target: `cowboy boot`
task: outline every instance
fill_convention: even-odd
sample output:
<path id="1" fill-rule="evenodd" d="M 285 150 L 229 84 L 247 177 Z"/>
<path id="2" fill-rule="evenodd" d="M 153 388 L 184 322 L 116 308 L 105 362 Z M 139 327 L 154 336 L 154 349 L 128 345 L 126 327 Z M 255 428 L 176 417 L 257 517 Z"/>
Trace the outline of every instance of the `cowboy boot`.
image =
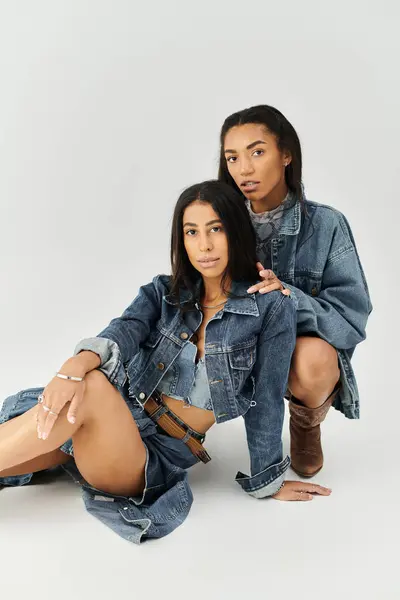
<path id="1" fill-rule="evenodd" d="M 292 395 L 289 402 L 291 447 L 291 467 L 298 475 L 304 478 L 309 478 L 315 475 L 322 469 L 323 463 L 323 455 L 321 443 L 321 434 L 320 425 L 324 420 L 331 405 L 340 388 L 339 383 L 324 403 L 320 406 L 316 408 L 308 408 L 302 404 Z"/>

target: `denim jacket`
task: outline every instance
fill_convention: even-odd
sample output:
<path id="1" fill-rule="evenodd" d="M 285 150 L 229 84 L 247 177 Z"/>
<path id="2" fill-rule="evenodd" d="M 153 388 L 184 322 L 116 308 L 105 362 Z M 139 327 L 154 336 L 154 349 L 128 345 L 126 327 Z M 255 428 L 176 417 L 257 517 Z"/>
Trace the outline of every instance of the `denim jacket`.
<path id="1" fill-rule="evenodd" d="M 246 290 L 255 282 L 241 283 L 234 282 L 231 291 L 236 297 L 229 298 L 226 304 L 206 325 L 205 338 L 205 361 L 216 423 L 222 423 L 240 416 L 244 417 L 250 461 L 250 476 L 238 472 L 235 479 L 248 494 L 259 498 L 272 495 L 280 489 L 290 462 L 288 457 L 284 458 L 281 439 L 284 414 L 284 395 L 286 390 L 291 358 L 296 339 L 296 309 L 293 300 L 277 291 L 264 295 L 247 294 Z M 169 294 L 169 276 L 159 275 L 150 283 L 140 288 L 138 295 L 120 317 L 113 320 L 97 337 L 82 340 L 75 349 L 75 354 L 83 350 L 95 351 L 101 358 L 100 369 L 115 386 L 123 386 L 128 378 L 130 397 L 143 405 L 157 387 L 165 372 L 172 369 L 174 376 L 174 393 L 181 397 L 189 397 L 194 375 L 190 367 L 181 369 L 174 363 L 191 336 L 200 326 L 203 316 L 197 304 L 193 310 L 181 312 Z M 190 301 L 189 292 L 183 292 L 181 299 L 182 304 Z"/>
<path id="2" fill-rule="evenodd" d="M 350 361 L 357 344 L 366 338 L 365 328 L 368 316 L 372 309 L 367 284 L 350 227 L 344 216 L 337 210 L 328 206 L 305 200 L 306 215 L 298 202 L 284 212 L 280 226 L 278 235 L 258 248 L 259 258 L 265 268 L 272 269 L 285 286 L 290 289 L 297 308 L 297 335 L 314 334 L 326 341 L 337 349 L 340 369 L 342 386 L 333 406 L 350 418 L 359 418 L 359 398 L 356 380 Z"/>

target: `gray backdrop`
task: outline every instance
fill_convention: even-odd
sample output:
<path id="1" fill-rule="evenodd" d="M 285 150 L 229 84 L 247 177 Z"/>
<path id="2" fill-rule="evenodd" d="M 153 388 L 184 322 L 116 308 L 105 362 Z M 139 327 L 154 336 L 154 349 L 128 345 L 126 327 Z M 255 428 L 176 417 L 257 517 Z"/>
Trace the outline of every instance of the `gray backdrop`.
<path id="1" fill-rule="evenodd" d="M 351 223 L 369 284 L 374 307 L 366 342 L 357 349 L 354 362 L 361 394 L 362 421 L 353 424 L 332 412 L 325 426 L 326 451 L 331 467 L 318 481 L 333 486 L 336 497 L 301 507 L 270 501 L 262 506 L 240 495 L 232 481 L 237 465 L 229 462 L 228 445 L 236 434 L 243 469 L 248 461 L 238 425 L 209 437 L 217 459 L 209 472 L 194 479 L 197 507 L 183 528 L 164 541 L 138 549 L 123 543 L 84 514 L 83 506 L 76 503 L 69 528 L 65 520 L 69 496 L 79 502 L 67 483 L 52 497 L 50 489 L 6 490 L 0 498 L 0 563 L 16 570 L 0 576 L 10 589 L 25 561 L 20 544 L 30 542 L 30 552 L 51 562 L 51 583 L 42 590 L 41 598 L 53 595 L 66 557 L 96 557 L 75 590 L 75 597 L 89 593 L 94 580 L 101 583 L 97 597 L 139 586 L 149 592 L 160 584 L 151 574 L 148 552 L 162 559 L 164 582 L 175 573 L 181 578 L 179 587 L 170 582 L 166 597 L 184 597 L 189 586 L 193 597 L 223 597 L 232 591 L 246 591 L 253 596 L 275 592 L 291 598 L 290 586 L 296 576 L 296 597 L 309 597 L 311 580 L 324 597 L 357 595 L 382 599 L 398 597 L 390 557 L 396 546 L 398 483 L 397 445 L 399 406 L 395 378 L 398 367 L 398 317 L 394 310 L 398 294 L 399 57 L 399 9 L 396 0 L 319 2 L 310 0 L 281 2 L 224 0 L 131 2 L 120 0 L 40 0 L 32 1 L 0 1 L 0 330 L 1 398 L 24 387 L 44 385 L 82 337 L 97 333 L 132 300 L 139 286 L 169 268 L 169 232 L 173 205 L 184 186 L 217 175 L 218 131 L 227 114 L 253 104 L 268 103 L 277 106 L 294 124 L 303 144 L 305 185 L 308 198 L 342 209 Z M 74 546 L 79 522 L 87 542 L 81 556 Z M 229 467 L 225 485 L 220 485 L 227 468 L 217 461 L 225 453 Z M 58 524 L 54 531 L 46 525 L 49 513 Z M 59 597 L 69 597 L 68 585 L 57 592 Z M 30 560 L 27 583 L 36 571 Z M 63 507 L 53 512 L 55 496 Z M 126 559 L 128 571 L 117 569 Z M 114 548 L 111 567 L 108 548 Z M 253 517 L 259 525 L 249 529 Z"/>

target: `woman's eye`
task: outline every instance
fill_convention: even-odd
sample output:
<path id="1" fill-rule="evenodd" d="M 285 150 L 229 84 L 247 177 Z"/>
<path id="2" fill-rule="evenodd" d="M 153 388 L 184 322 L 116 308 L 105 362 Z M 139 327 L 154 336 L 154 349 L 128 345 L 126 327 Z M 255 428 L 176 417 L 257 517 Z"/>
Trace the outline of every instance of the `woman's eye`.
<path id="1" fill-rule="evenodd" d="M 236 161 L 236 157 L 232 156 L 228 157 L 226 158 L 228 159 L 226 159 L 228 163 L 232 163 Z"/>
<path id="2" fill-rule="evenodd" d="M 265 153 L 264 152 L 263 150 L 255 150 L 255 152 L 253 154 L 257 156 L 259 156 Z"/>
<path id="3" fill-rule="evenodd" d="M 192 230 L 187 230 L 185 231 L 185 235 L 187 235 L 191 236 L 195 234 L 196 232 L 195 230 L 191 229 Z"/>
<path id="4" fill-rule="evenodd" d="M 211 231 L 213 232 L 217 232 L 222 231 L 222 227 L 220 226 L 216 226 L 212 228 Z"/>

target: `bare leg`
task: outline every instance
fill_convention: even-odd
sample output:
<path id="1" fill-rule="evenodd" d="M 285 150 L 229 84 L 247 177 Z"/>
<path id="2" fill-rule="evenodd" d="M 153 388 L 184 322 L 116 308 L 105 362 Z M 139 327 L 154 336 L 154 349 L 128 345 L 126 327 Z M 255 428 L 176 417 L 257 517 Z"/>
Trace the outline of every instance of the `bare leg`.
<path id="1" fill-rule="evenodd" d="M 66 418 L 68 406 L 64 407 L 47 440 L 39 440 L 37 436 L 36 423 L 36 416 L 39 406 L 34 407 L 23 415 L 9 421 L 7 428 L 0 428 L 0 473 L 4 472 L 38 457 L 55 451 L 68 439 L 72 437 L 74 448 L 74 458 L 83 477 L 93 486 L 108 492 L 123 495 L 136 495 L 142 491 L 144 483 L 144 468 L 146 460 L 146 450 L 135 422 L 123 398 L 100 371 L 92 371 L 86 377 L 86 384 L 85 396 L 78 412 L 76 424 L 71 425 Z"/>
<path id="2" fill-rule="evenodd" d="M 29 473 L 33 473 L 41 471 L 64 464 L 69 461 L 71 457 L 59 449 L 53 451 L 39 456 L 31 460 L 0 472 L 0 477 L 6 477 L 22 475 Z"/>
<path id="3" fill-rule="evenodd" d="M 336 349 L 322 339 L 315 337 L 299 337 L 296 344 L 289 376 L 289 388 L 291 392 L 301 403 L 310 408 L 316 408 L 322 405 L 331 393 L 339 379 L 340 375 L 337 353 Z"/>

